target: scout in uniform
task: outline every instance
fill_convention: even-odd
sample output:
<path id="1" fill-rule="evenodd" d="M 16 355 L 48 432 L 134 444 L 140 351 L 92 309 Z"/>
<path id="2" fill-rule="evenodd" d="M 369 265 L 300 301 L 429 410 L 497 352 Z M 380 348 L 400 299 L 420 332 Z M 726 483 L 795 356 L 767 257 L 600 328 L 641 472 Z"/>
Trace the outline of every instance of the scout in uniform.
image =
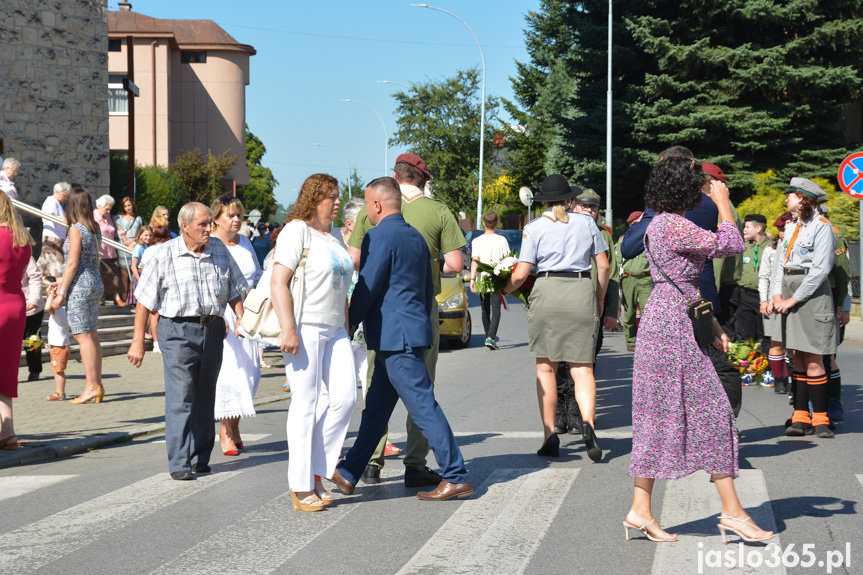
<path id="1" fill-rule="evenodd" d="M 605 252 L 610 266 L 610 275 L 604 301 L 603 314 L 599 326 L 595 346 L 596 357 L 598 355 L 603 343 L 603 329 L 612 329 L 616 327 L 620 301 L 619 288 L 619 269 L 611 236 L 605 228 L 600 227 L 600 232 L 608 247 Z M 558 367 L 557 378 L 558 394 L 559 398 L 555 418 L 555 433 L 562 433 L 569 430 L 570 434 L 580 433 L 581 418 L 574 395 L 574 383 L 571 377 L 568 364 L 561 363 Z M 576 213 L 588 215 L 596 222 L 598 215 L 601 198 L 593 189 L 582 190 L 576 186 L 571 190 L 578 193 L 573 202 L 573 209 Z M 591 278 L 595 291 L 598 284 L 596 262 L 591 260 Z M 594 371 L 596 366 L 594 359 Z"/>
<path id="2" fill-rule="evenodd" d="M 786 436 L 799 436 L 814 433 L 821 438 L 833 437 L 827 416 L 828 396 L 827 376 L 823 363 L 823 356 L 836 354 L 838 322 L 828 277 L 835 260 L 835 237 L 831 223 L 817 211 L 817 199 L 827 195 L 820 187 L 809 179 L 793 177 L 785 194 L 789 211 L 795 219 L 786 226 L 784 241 L 779 246 L 776 265 L 771 280 L 771 301 L 767 311 L 782 314 L 782 330 L 785 347 L 794 351 L 795 370 L 792 376 L 794 387 L 794 410 L 791 426 L 786 429 Z M 812 404 L 812 414 L 810 418 L 809 405 L 810 400 Z"/>
<path id="3" fill-rule="evenodd" d="M 844 327 L 850 319 L 850 303 L 849 299 L 850 263 L 847 247 L 847 243 L 842 233 L 837 227 L 833 226 L 835 237 L 834 265 L 829 275 L 829 280 L 837 316 L 840 320 L 840 328 L 837 332 L 837 348 L 844 338 Z M 829 380 L 828 384 L 829 396 L 827 414 L 832 424 L 844 420 L 844 411 L 841 401 L 841 374 L 834 355 L 824 357 L 825 370 L 829 365 Z M 828 218 L 829 209 L 826 205 L 818 205 L 823 217 Z"/>
<path id="4" fill-rule="evenodd" d="M 781 318 L 776 314 L 769 314 L 768 310 L 770 297 L 771 277 L 776 264 L 778 251 L 777 246 L 781 244 L 784 239 L 784 229 L 787 221 L 792 217 L 787 211 L 772 224 L 778 229 L 778 237 L 766 246 L 759 269 L 759 286 L 760 308 L 765 339 L 769 340 L 768 360 L 771 375 L 775 382 L 774 392 L 782 394 L 791 394 L 790 371 L 787 365 L 786 353 L 783 347 L 781 328 Z"/>
<path id="5" fill-rule="evenodd" d="M 760 301 L 758 286 L 758 276 L 760 268 L 764 261 L 764 252 L 770 242 L 765 233 L 766 225 L 766 217 L 761 214 L 749 214 L 744 219 L 744 225 L 743 236 L 746 246 L 742 259 L 742 272 L 739 284 L 739 302 L 736 315 L 735 324 L 736 335 L 738 340 L 750 340 L 761 341 L 764 337 L 764 333 L 760 310 Z"/>
<path id="6" fill-rule="evenodd" d="M 616 248 L 616 255 L 621 264 L 621 274 L 620 281 L 623 306 L 622 324 L 628 351 L 634 351 L 637 331 L 638 314 L 639 310 L 643 310 L 653 288 L 649 262 L 644 252 L 639 253 L 634 259 L 623 259 L 620 254 L 620 241 Z M 630 225 L 641 219 L 642 212 L 638 211 L 630 214 L 626 221 Z"/>

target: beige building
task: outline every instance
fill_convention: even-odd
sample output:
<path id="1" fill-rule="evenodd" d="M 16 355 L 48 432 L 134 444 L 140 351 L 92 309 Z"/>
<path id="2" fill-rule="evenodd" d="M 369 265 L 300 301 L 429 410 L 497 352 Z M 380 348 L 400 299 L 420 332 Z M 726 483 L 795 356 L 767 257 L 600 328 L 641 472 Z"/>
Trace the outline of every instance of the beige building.
<path id="1" fill-rule="evenodd" d="M 180 153 L 196 149 L 218 155 L 224 150 L 240 158 L 228 174 L 224 183 L 227 192 L 249 183 L 249 171 L 245 161 L 245 88 L 250 82 L 249 58 L 256 53 L 252 46 L 239 43 L 212 20 L 172 20 L 152 18 L 132 11 L 129 3 L 120 3 L 120 10 L 108 12 L 108 91 L 109 143 L 111 151 L 127 151 L 129 147 L 129 103 L 124 81 L 128 76 L 128 36 L 132 37 L 133 68 L 132 80 L 139 90 L 134 106 L 135 161 L 140 165 L 170 165 Z"/>

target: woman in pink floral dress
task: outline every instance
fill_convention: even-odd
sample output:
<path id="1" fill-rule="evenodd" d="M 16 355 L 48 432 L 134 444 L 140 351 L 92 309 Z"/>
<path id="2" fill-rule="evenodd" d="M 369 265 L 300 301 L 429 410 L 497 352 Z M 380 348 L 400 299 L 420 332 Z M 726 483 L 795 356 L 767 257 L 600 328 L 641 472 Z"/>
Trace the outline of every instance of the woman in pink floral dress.
<path id="1" fill-rule="evenodd" d="M 687 312 L 687 303 L 697 298 L 698 279 L 707 258 L 730 256 L 744 251 L 743 239 L 734 224 L 725 185 L 717 181 L 711 182 L 709 194 L 717 206 L 722 223 L 716 232 L 706 231 L 684 217 L 685 212 L 699 205 L 705 180 L 700 164 L 691 158 L 671 157 L 663 160 L 652 170 L 645 188 L 645 204 L 657 212 L 645 233 L 645 246 L 653 271 L 654 289 L 645 307 L 639 328 L 633 368 L 633 446 L 628 474 L 635 477 L 633 505 L 624 522 L 628 540 L 629 529 L 637 530 L 653 541 L 675 541 L 677 536 L 664 532 L 653 518 L 650 506 L 651 492 L 656 478 L 674 480 L 700 470 L 710 473 L 722 500 L 719 531 L 733 531 L 749 542 L 771 538 L 773 533 L 760 530 L 741 507 L 732 481 L 738 474 L 738 442 L 736 425 L 731 406 L 705 349 L 698 348 Z M 660 267 L 685 294 L 686 298 L 658 272 Z M 726 350 L 729 338 L 714 324 Z"/>

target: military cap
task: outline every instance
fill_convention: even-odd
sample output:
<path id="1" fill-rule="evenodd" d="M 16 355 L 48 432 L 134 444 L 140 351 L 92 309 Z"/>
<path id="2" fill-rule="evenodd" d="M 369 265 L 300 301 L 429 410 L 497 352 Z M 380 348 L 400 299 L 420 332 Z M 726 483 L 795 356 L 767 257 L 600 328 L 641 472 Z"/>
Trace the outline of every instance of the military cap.
<path id="1" fill-rule="evenodd" d="M 791 179 L 789 186 L 785 193 L 786 194 L 793 192 L 801 193 L 809 196 L 817 200 L 822 197 L 826 198 L 827 194 L 816 184 L 807 178 L 796 177 Z"/>
<path id="2" fill-rule="evenodd" d="M 587 188 L 582 191 L 575 199 L 580 203 L 595 205 L 599 206 L 601 202 L 601 198 L 593 189 Z"/>

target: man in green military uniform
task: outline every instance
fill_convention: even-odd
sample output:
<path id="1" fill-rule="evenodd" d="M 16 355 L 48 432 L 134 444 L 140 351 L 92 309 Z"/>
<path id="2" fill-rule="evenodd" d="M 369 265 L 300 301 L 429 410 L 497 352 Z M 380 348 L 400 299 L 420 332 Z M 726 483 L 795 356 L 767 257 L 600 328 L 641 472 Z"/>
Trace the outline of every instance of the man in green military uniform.
<path id="1" fill-rule="evenodd" d="M 463 262 L 460 248 L 466 245 L 466 241 L 453 214 L 445 205 L 424 195 L 423 189 L 431 177 L 424 161 L 414 154 L 402 154 L 397 158 L 393 176 L 400 186 L 402 196 L 401 209 L 405 221 L 421 233 L 429 247 L 435 296 L 441 291 L 440 274 L 457 274 L 463 269 Z M 428 442 L 409 416 L 406 423 L 407 437 L 404 461 L 405 469 L 405 487 L 437 486 L 443 478 L 426 467 L 426 460 L 429 450 Z M 360 250 L 365 233 L 372 227 L 364 206 L 359 213 L 355 227 L 348 243 L 348 249 L 355 266 L 359 266 Z M 434 344 L 426 350 L 425 361 L 433 384 L 435 379 L 439 340 L 439 322 L 437 306 L 433 304 L 430 317 Z M 384 451 L 387 439 L 385 434 L 362 476 L 365 483 L 380 483 L 380 471 L 384 464 Z M 368 351 L 368 382 L 371 382 L 374 362 L 374 352 Z"/>
<path id="2" fill-rule="evenodd" d="M 737 339 L 761 341 L 764 337 L 763 323 L 760 311 L 760 297 L 758 289 L 759 273 L 765 251 L 770 241 L 765 234 L 767 221 L 765 216 L 761 214 L 750 214 L 745 217 L 744 222 L 743 238 L 745 242 L 746 248 L 742 256 L 742 271 L 739 283 L 739 302 L 736 313 L 735 328 Z"/>
<path id="3" fill-rule="evenodd" d="M 623 306 L 622 325 L 628 351 L 635 351 L 638 316 L 638 311 L 643 310 L 652 291 L 653 285 L 650 269 L 650 264 L 644 251 L 634 258 L 628 260 L 621 258 L 620 247 L 622 236 L 615 249 L 617 261 L 621 262 L 621 269 L 620 282 Z M 631 212 L 627 220 L 628 226 L 641 220 L 642 211 Z"/>
<path id="4" fill-rule="evenodd" d="M 833 226 L 835 240 L 834 265 L 829 275 L 829 280 L 837 315 L 840 320 L 839 340 L 837 344 L 841 344 L 844 338 L 844 327 L 850 322 L 850 305 L 846 305 L 846 299 L 848 295 L 848 286 L 850 279 L 850 262 L 846 240 L 841 232 L 837 227 Z M 836 361 L 836 355 L 824 356 L 824 363 L 825 369 L 829 367 L 828 391 L 829 395 L 827 414 L 832 423 L 844 421 L 844 410 L 841 400 L 841 372 Z M 824 217 L 828 219 L 829 209 L 826 205 L 819 205 L 819 209 Z"/>
<path id="5" fill-rule="evenodd" d="M 713 260 L 714 272 L 717 284 L 720 306 L 721 310 L 716 315 L 717 320 L 732 340 L 740 339 L 734 335 L 736 309 L 739 302 L 739 289 L 738 284 L 742 276 L 743 254 Z M 726 183 L 724 172 L 714 164 L 702 161 L 702 169 L 708 177 L 705 186 L 709 186 L 709 181 L 713 179 Z M 743 223 L 735 207 L 730 205 L 735 224 L 742 235 L 743 229 Z M 721 219 L 717 221 L 717 225 L 721 224 Z"/>

